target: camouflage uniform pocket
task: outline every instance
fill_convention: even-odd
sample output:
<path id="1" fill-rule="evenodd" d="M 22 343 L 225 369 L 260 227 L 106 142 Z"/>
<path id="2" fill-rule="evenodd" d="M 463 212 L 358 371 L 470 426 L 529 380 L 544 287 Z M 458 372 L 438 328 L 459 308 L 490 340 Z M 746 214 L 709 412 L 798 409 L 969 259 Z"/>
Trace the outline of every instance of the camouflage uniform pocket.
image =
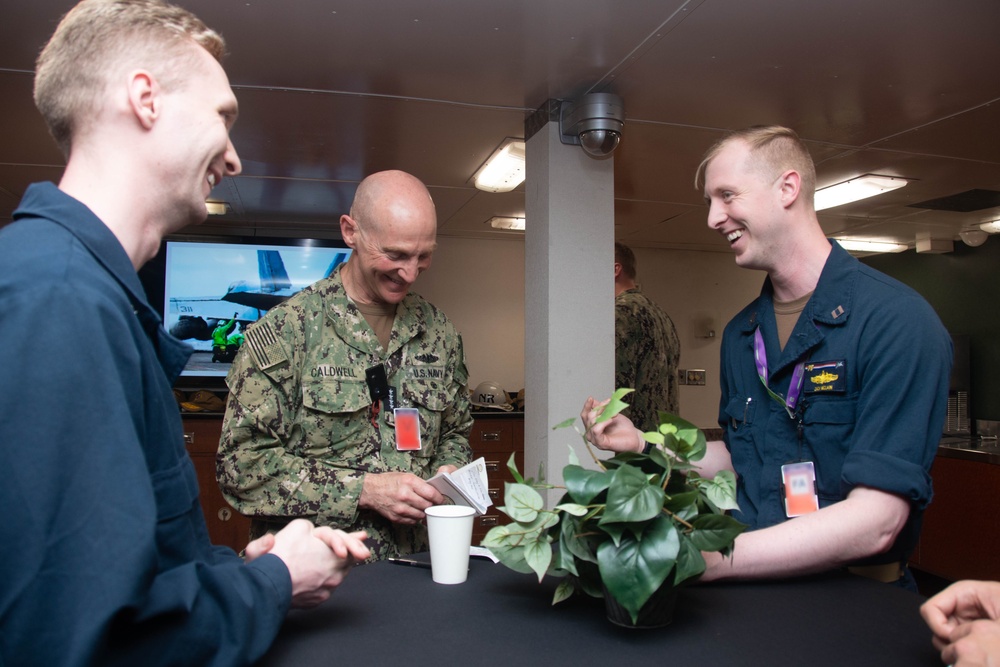
<path id="1" fill-rule="evenodd" d="M 303 380 L 303 409 L 298 425 L 302 430 L 306 445 L 303 454 L 321 459 L 332 452 L 338 457 L 336 464 L 350 467 L 367 456 L 371 447 L 370 440 L 375 433 L 370 421 L 371 401 L 365 381 L 350 381 L 342 379 L 331 380 Z"/>

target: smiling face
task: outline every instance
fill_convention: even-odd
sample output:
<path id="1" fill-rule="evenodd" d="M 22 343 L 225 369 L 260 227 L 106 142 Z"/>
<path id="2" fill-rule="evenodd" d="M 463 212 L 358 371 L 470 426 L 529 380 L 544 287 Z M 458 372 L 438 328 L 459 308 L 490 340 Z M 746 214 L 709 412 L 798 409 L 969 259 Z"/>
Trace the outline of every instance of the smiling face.
<path id="1" fill-rule="evenodd" d="M 781 177 L 773 178 L 764 174 L 754 159 L 746 141 L 735 139 L 724 146 L 705 167 L 705 199 L 709 206 L 708 226 L 726 238 L 736 255 L 736 263 L 742 267 L 769 271 L 781 257 L 784 234 L 781 224 Z"/>
<path id="2" fill-rule="evenodd" d="M 179 225 L 203 222 L 207 216 L 205 201 L 212 189 L 226 176 L 238 175 L 242 164 L 228 135 L 238 114 L 237 102 L 223 68 L 210 54 L 192 43 L 192 48 L 197 52 L 196 63 L 186 74 L 184 82 L 163 91 L 163 103 L 158 121 L 162 150 L 158 161 L 163 170 L 162 179 L 166 199 L 179 218 Z"/>
<path id="3" fill-rule="evenodd" d="M 367 304 L 397 304 L 402 301 L 419 275 L 430 266 L 436 243 L 436 212 L 426 188 L 415 178 L 402 172 L 382 172 L 368 177 L 359 187 L 351 215 L 341 217 L 342 236 L 353 252 L 344 271 L 345 289 L 355 302 Z"/>

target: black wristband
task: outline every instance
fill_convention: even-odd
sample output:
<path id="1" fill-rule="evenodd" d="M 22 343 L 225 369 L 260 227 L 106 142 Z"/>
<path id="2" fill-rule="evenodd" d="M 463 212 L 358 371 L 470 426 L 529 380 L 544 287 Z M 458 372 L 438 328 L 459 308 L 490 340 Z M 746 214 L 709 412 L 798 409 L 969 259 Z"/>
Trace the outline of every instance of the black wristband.
<path id="1" fill-rule="evenodd" d="M 642 451 L 642 454 L 647 455 L 648 455 L 654 445 L 650 442 L 646 442 Z"/>

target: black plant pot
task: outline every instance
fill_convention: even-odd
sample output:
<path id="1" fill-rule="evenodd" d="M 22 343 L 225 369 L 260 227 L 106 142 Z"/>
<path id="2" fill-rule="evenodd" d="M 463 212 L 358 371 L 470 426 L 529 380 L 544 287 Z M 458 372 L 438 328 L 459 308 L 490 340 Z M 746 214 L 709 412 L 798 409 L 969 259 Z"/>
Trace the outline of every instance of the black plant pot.
<path id="1" fill-rule="evenodd" d="M 604 593 L 605 607 L 608 620 L 619 626 L 632 629 L 650 629 L 663 627 L 670 624 L 672 620 L 678 591 L 673 585 L 665 584 L 653 594 L 640 610 L 634 624 L 629 613 L 605 588 Z"/>

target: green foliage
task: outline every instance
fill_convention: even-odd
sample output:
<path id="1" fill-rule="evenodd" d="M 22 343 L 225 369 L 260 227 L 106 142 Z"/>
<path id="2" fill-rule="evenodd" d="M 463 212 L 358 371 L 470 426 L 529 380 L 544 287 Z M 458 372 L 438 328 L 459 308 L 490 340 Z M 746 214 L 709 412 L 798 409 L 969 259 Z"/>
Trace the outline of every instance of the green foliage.
<path id="1" fill-rule="evenodd" d="M 737 508 L 735 476 L 727 470 L 710 479 L 699 477 L 694 464 L 706 455 L 705 435 L 694 425 L 674 415 L 660 411 L 660 428 L 643 436 L 653 446 L 648 454 L 622 453 L 602 462 L 594 456 L 600 470 L 582 468 L 571 448 L 569 465 L 562 470 L 566 494 L 555 508 L 548 511 L 538 490 L 556 487 L 521 477 L 511 456 L 508 466 L 517 483 L 506 483 L 504 506 L 500 508 L 513 522 L 490 530 L 483 543 L 508 567 L 519 572 L 533 572 L 541 582 L 545 575 L 563 576 L 554 596 L 553 605 L 579 591 L 599 598 L 605 589 L 636 619 L 639 610 L 656 590 L 665 585 L 680 585 L 698 578 L 706 569 L 702 552 L 715 551 L 730 556 L 736 536 L 747 527 L 725 513 Z M 621 400 L 632 389 L 617 389 L 597 420 L 609 420 L 629 406 Z M 575 427 L 575 418 L 559 424 L 555 428 Z"/>

